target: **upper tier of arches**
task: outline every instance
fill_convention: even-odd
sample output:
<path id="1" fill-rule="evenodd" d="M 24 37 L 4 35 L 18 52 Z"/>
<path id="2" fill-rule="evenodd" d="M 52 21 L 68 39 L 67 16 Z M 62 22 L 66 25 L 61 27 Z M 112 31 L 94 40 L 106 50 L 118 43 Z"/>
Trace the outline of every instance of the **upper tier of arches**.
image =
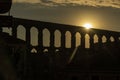
<path id="1" fill-rule="evenodd" d="M 101 43 L 118 42 L 120 39 L 120 33 L 118 32 L 105 30 L 95 29 L 86 30 L 85 28 L 77 26 L 66 25 L 53 23 L 45 22 L 30 20 L 15 18 L 14 19 L 14 25 L 12 31 L 12 35 L 18 38 L 25 40 L 28 43 L 26 44 L 31 44 L 33 46 L 45 47 L 58 48 L 74 48 L 78 46 L 80 46 L 84 48 L 92 48 L 95 43 Z"/>

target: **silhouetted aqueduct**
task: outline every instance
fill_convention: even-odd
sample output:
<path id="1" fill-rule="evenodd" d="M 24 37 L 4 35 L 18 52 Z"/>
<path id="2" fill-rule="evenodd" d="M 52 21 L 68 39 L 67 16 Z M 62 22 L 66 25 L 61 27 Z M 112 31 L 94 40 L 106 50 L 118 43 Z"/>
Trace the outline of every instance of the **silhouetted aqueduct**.
<path id="1" fill-rule="evenodd" d="M 31 48 L 36 48 L 37 50 L 44 49 L 48 49 L 52 50 L 59 49 L 63 49 L 67 48 L 76 49 L 74 48 L 80 45 L 83 48 L 93 48 L 95 43 L 99 43 L 100 44 L 104 43 L 117 42 L 120 40 L 120 33 L 118 32 L 104 30 L 94 29 L 86 30 L 85 28 L 77 26 L 72 26 L 68 25 L 58 24 L 46 22 L 38 21 L 28 20 L 24 19 L 14 18 L 14 23 L 12 31 L 13 36 L 16 37 L 17 37 L 17 31 L 21 30 L 23 31 L 21 31 L 24 37 L 23 38 L 26 42 L 27 44 L 31 44 L 31 40 L 35 40 L 32 38 L 36 38 L 36 42 L 38 42 L 37 46 L 31 46 Z M 47 44 L 44 45 L 45 42 L 44 42 L 47 38 L 48 40 L 46 42 Z M 20 29 L 20 25 L 22 25 L 22 29 Z M 87 44 L 88 44 L 88 46 L 84 46 Z M 34 33 L 33 31 L 32 29 L 34 29 Z M 34 34 L 36 35 L 31 35 Z M 87 40 L 89 41 L 86 41 Z"/>
<path id="2" fill-rule="evenodd" d="M 24 66 L 23 70 L 21 70 L 23 74 L 19 73 L 23 79 L 24 80 L 75 80 L 120 80 L 119 75 L 120 77 L 120 61 L 119 57 L 120 57 L 119 51 L 120 53 L 119 47 L 120 49 L 120 33 L 118 32 L 105 30 L 95 29 L 91 29 L 87 30 L 83 27 L 67 25 L 54 23 L 39 21 L 16 18 L 13 18 L 12 35 L 12 37 L 17 38 L 23 39 L 25 43 L 27 49 L 26 50 L 26 54 L 24 54 Z M 34 47 L 31 43 L 35 40 L 35 42 Z M 18 34 L 20 30 L 21 34 Z"/>
<path id="3" fill-rule="evenodd" d="M 86 30 L 85 28 L 77 26 L 66 25 L 54 23 L 38 21 L 24 19 L 16 18 L 12 18 L 9 16 L 0 16 L 1 20 L 0 21 L 0 27 L 7 27 L 11 24 L 11 20 L 14 20 L 13 21 L 13 25 L 9 27 L 13 28 L 12 29 L 12 36 L 9 35 L 3 32 L 0 32 L 0 60 L 0 79 L 9 80 L 16 80 L 16 76 L 20 80 L 120 80 L 120 34 L 119 32 L 104 30 L 94 29 Z M 9 11 L 11 7 L 12 1 L 13 0 L 1 0 L 0 3 L 0 14 L 5 13 Z M 33 45 L 33 41 L 34 43 L 35 41 L 34 46 Z M 18 27 L 21 26 L 23 27 Z"/>

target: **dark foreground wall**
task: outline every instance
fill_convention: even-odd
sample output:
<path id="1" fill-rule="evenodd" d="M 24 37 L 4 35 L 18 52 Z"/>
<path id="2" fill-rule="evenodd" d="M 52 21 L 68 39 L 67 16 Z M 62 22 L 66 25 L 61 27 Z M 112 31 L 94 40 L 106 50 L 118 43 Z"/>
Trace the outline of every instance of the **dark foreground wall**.
<path id="1" fill-rule="evenodd" d="M 120 45 L 118 42 L 117 44 L 113 42 L 113 43 L 108 44 L 106 43 L 102 44 L 102 46 L 101 47 L 97 46 L 99 44 L 95 44 L 94 48 L 92 49 L 84 49 L 80 47 L 78 48 L 74 57 L 71 61 L 72 62 L 68 63 L 73 51 L 71 51 L 68 49 L 67 49 L 64 51 L 59 51 L 53 54 L 56 54 L 52 56 L 51 55 L 52 53 L 48 51 L 48 52 L 41 53 L 39 54 L 35 53 L 31 53 L 28 58 L 29 68 L 28 73 L 27 71 L 28 76 L 28 80 L 40 80 L 38 79 L 45 80 L 81 80 L 119 80 L 120 78 L 120 58 L 119 60 L 120 54 L 119 55 L 120 49 Z"/>

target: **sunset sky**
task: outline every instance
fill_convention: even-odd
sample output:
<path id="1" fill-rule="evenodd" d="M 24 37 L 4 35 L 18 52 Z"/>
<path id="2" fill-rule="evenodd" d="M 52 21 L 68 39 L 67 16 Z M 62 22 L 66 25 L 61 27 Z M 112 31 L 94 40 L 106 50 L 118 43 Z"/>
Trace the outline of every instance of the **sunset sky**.
<path id="1" fill-rule="evenodd" d="M 11 15 L 15 16 L 15 17 L 31 19 L 35 20 L 51 22 L 66 24 L 75 25 L 79 26 L 84 24 L 86 23 L 90 23 L 92 24 L 94 28 L 106 29 L 109 30 L 120 31 L 120 0 L 13 0 L 13 4 L 11 10 Z"/>

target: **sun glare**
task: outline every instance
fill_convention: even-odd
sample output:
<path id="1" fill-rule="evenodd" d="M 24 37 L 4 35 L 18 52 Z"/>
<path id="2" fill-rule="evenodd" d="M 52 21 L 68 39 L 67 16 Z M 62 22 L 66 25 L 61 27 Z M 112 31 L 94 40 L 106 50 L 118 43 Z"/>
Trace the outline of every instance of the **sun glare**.
<path id="1" fill-rule="evenodd" d="M 84 24 L 83 27 L 86 27 L 84 28 L 88 29 L 92 28 L 92 24 L 88 23 Z"/>

